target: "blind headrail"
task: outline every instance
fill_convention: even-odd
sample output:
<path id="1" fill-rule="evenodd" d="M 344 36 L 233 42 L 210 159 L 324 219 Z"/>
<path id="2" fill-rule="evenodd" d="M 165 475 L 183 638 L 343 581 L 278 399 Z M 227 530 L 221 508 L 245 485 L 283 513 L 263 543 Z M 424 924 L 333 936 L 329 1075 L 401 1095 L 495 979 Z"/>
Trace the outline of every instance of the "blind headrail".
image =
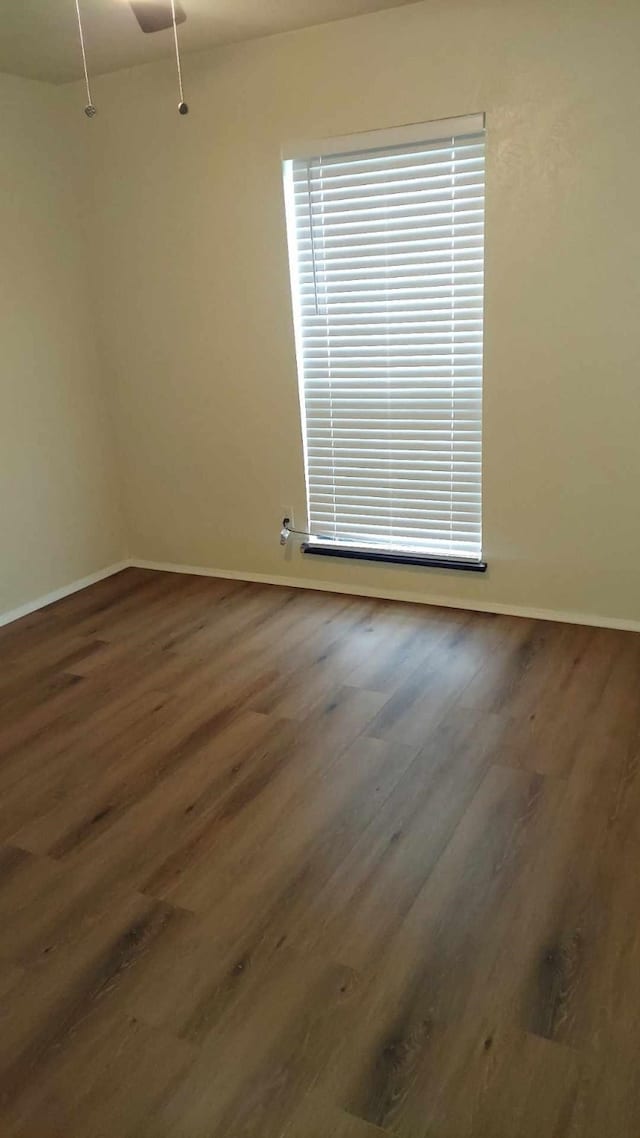
<path id="1" fill-rule="evenodd" d="M 321 139 L 292 141 L 282 146 L 282 159 L 289 160 L 311 158 L 321 155 L 334 155 L 428 142 L 451 137 L 480 133 L 485 129 L 485 113 L 457 116 L 445 119 L 416 123 Z"/>

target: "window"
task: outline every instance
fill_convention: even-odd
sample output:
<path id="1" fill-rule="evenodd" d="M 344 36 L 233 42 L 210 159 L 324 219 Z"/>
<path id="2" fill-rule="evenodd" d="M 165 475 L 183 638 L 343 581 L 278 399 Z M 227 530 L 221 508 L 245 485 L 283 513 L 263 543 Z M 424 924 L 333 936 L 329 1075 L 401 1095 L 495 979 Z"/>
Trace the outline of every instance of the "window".
<path id="1" fill-rule="evenodd" d="M 295 147 L 285 162 L 285 182 L 305 453 L 310 540 L 306 552 L 455 564 L 469 568 L 484 568 L 481 560 L 481 432 L 484 230 L 484 119 L 476 115 Z"/>

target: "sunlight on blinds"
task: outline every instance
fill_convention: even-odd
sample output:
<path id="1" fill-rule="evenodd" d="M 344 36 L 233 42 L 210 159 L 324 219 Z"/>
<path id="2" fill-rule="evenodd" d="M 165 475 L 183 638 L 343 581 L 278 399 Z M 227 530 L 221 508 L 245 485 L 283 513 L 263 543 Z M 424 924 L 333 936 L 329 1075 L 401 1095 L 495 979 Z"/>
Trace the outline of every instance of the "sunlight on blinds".
<path id="1" fill-rule="evenodd" d="M 484 237 L 484 135 L 482 115 L 460 120 L 466 132 L 437 135 L 440 124 L 425 124 L 425 140 L 358 150 L 357 136 L 346 144 L 354 148 L 288 160 L 285 165 L 292 276 L 302 404 L 310 532 L 317 538 L 341 545 L 478 560 L 481 556 L 481 435 Z M 453 132 L 457 119 L 440 125 Z"/>

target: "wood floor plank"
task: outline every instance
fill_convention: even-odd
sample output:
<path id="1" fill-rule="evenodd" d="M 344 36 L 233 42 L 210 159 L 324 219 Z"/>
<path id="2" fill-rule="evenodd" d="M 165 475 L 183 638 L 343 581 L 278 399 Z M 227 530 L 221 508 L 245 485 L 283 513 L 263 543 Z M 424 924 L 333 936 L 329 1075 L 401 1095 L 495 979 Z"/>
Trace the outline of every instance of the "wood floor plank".
<path id="1" fill-rule="evenodd" d="M 554 790 L 539 776 L 491 766 L 431 875 L 369 976 L 359 1012 L 355 1010 L 350 1041 L 350 1063 L 343 1063 L 338 1050 L 327 1076 L 329 1094 L 352 1113 L 382 1127 L 412 1134 L 427 1120 L 438 1072 L 433 1057 L 442 1050 L 452 1022 L 464 1025 L 470 1016 L 493 1005 L 485 983 L 493 956 L 501 950 L 500 937 L 485 938 L 487 927 L 501 927 L 502 916 L 555 809 Z M 465 1043 L 463 1031 L 452 1036 L 456 1045 Z"/>
<path id="2" fill-rule="evenodd" d="M 149 1116 L 179 1083 L 194 1061 L 193 1048 L 169 1035 L 150 1028 L 132 1016 L 108 1017 L 103 1014 L 79 1026 L 34 1080 L 33 1093 L 4 1108 L 0 1120 L 3 1135 L 9 1138 L 94 1138 L 99 1135 L 137 1136 L 141 1133 Z M 90 1047 L 90 1063 L 85 1055 Z"/>
<path id="3" fill-rule="evenodd" d="M 210 879 L 207 913 L 177 933 L 175 949 L 139 987 L 136 1007 L 147 1020 L 172 1025 L 184 1036 L 201 1043 L 216 1026 L 227 1006 L 255 972 L 269 966 L 285 945 L 296 947 L 301 918 L 338 864 L 343 860 L 404 770 L 410 757 L 377 740 L 361 738 L 345 751 L 341 760 L 346 772 L 341 779 L 338 768 L 305 783 L 291 807 L 290 816 L 300 815 L 302 824 L 292 827 L 259 827 L 249 849 L 244 841 L 237 846 L 232 835 L 222 838 L 225 854 L 231 849 L 231 869 L 224 888 Z M 175 976 L 175 959 L 187 959 L 192 976 L 188 992 Z M 311 945 L 310 958 L 336 959 L 335 952 L 320 953 Z"/>
<path id="4" fill-rule="evenodd" d="M 370 733 L 383 738 L 395 738 L 408 744 L 421 745 L 435 721 L 447 713 L 460 699 L 461 695 L 482 668 L 487 656 L 501 646 L 509 628 L 509 623 L 490 614 L 472 615 L 467 613 L 461 620 L 452 626 L 444 625 L 443 636 L 437 636 L 431 652 L 417 666 L 386 703 L 370 727 Z"/>
<path id="5" fill-rule="evenodd" d="M 284 851 L 290 859 L 300 855 L 307 840 L 315 834 L 319 819 L 326 823 L 328 810 L 354 820 L 345 837 L 350 841 L 382 801 L 414 753 L 402 745 L 393 748 L 362 736 L 362 730 L 373 711 L 369 693 L 343 689 L 344 700 L 338 692 L 317 719 L 320 734 L 316 743 L 307 743 L 307 732 L 285 724 L 281 728 L 281 745 L 266 757 L 268 763 L 240 791 L 241 815 L 234 800 L 224 807 L 213 832 L 207 818 L 205 831 L 199 826 L 202 839 L 197 850 L 176 848 L 177 857 L 164 862 L 144 885 L 153 895 L 164 896 L 198 912 L 224 900 L 231 882 L 240 875 L 247 882 L 249 867 L 254 864 L 264 884 L 265 872 L 278 873 Z M 213 842 L 222 847 L 215 861 L 216 873 L 211 875 L 212 861 L 207 853 Z M 366 801 L 354 794 L 354 785 L 369 796 Z M 274 849 L 273 861 L 269 861 L 268 849 Z"/>
<path id="6" fill-rule="evenodd" d="M 441 856 L 491 764 L 495 744 L 500 732 L 500 722 L 493 716 L 481 718 L 471 713 L 452 712 L 449 717 L 435 726 L 427 744 L 418 753 L 348 855 L 342 861 L 297 923 L 296 943 L 318 946 L 359 970 L 367 968 L 380 957 L 388 941 L 392 938 Z"/>
<path id="7" fill-rule="evenodd" d="M 326 1138 L 327 1134 L 334 1138 L 382 1138 L 389 1133 L 362 1121 L 337 1108 L 325 1098 L 315 1093 L 311 1093 L 303 1098 L 282 1132 L 282 1138 Z"/>
<path id="8" fill-rule="evenodd" d="M 130 568 L 0 631 L 0 1133 L 13 1138 L 370 1138 L 638 1138 L 640 1097 L 636 1075 L 640 1036 L 640 641 L 636 634 Z"/>
<path id="9" fill-rule="evenodd" d="M 84 930 L 84 936 L 67 946 L 66 952 L 54 953 L 26 970 L 20 981 L 4 1000 L 4 1030 L 0 1039 L 0 1103 L 3 1109 L 30 1098 L 33 1085 L 43 1077 L 61 1052 L 72 1044 L 77 1030 L 95 1015 L 100 1017 L 108 1005 L 115 1003 L 121 979 L 131 980 L 131 970 L 140 965 L 175 914 L 169 905 L 133 896 L 114 904 L 108 913 L 102 912 L 100 921 Z"/>

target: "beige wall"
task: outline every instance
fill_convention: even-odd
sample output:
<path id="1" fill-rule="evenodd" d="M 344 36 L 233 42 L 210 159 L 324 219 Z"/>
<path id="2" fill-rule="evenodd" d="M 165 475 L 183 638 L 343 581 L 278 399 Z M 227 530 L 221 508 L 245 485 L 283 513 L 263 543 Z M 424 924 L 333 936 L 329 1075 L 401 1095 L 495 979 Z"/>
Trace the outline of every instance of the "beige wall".
<path id="1" fill-rule="evenodd" d="M 47 85 L 0 75 L 0 395 L 0 616 L 107 566 L 123 557 L 124 542 L 110 426 L 98 375 L 92 318 L 86 297 L 88 279 L 78 196 L 74 179 L 77 156 L 61 94 Z"/>
<path id="2" fill-rule="evenodd" d="M 640 486 L 640 230 L 637 223 L 640 176 L 640 7 L 635 0 L 430 0 L 409 7 L 189 57 L 184 66 L 190 117 L 178 117 L 171 61 L 105 77 L 94 84 L 99 117 L 84 121 L 80 88 L 66 90 L 78 135 L 88 140 L 94 177 L 95 213 L 92 243 L 107 378 L 116 402 L 131 553 L 140 558 L 306 580 L 491 606 L 514 605 L 626 621 L 640 620 L 638 493 Z M 280 506 L 292 504 L 302 522 L 305 500 L 279 151 L 284 140 L 349 132 L 486 110 L 488 130 L 485 412 L 485 552 L 490 568 L 486 576 L 304 558 L 277 545 Z"/>

